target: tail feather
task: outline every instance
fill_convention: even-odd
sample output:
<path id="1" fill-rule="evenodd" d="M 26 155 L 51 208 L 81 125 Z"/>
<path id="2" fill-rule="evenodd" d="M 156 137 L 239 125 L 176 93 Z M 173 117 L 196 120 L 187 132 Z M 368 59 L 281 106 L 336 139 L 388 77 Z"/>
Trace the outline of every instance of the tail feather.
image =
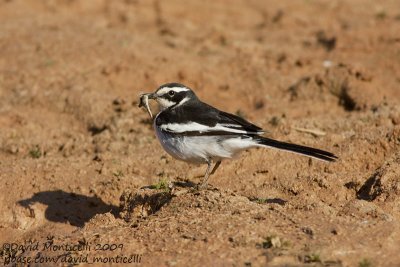
<path id="1" fill-rule="evenodd" d="M 257 140 L 258 143 L 262 145 L 279 149 L 289 151 L 300 154 L 315 158 L 326 161 L 335 161 L 339 158 L 337 156 L 330 152 L 319 149 L 314 148 L 295 144 L 284 142 L 279 141 L 259 136 Z"/>

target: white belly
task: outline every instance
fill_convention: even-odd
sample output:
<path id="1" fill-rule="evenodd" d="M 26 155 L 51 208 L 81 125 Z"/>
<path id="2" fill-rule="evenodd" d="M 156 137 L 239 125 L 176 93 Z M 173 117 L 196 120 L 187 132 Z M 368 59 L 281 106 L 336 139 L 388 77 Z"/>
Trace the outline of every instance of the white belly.
<path id="1" fill-rule="evenodd" d="M 231 158 L 241 151 L 248 148 L 253 147 L 257 145 L 251 138 L 247 138 L 227 136 L 193 136 L 173 135 L 161 130 L 154 124 L 154 128 L 158 139 L 166 152 L 177 159 L 193 163 L 206 163 L 210 160 L 219 160 L 225 158 Z"/>

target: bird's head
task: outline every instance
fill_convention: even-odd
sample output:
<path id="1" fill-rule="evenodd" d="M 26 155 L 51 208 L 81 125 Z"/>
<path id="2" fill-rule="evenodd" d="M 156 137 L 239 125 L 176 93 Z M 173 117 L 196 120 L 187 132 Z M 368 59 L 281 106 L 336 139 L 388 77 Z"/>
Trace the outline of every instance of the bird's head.
<path id="1" fill-rule="evenodd" d="M 149 99 L 154 99 L 158 103 L 161 110 L 165 109 L 179 106 L 189 101 L 197 98 L 193 91 L 188 87 L 184 85 L 177 83 L 169 83 L 162 85 L 153 93 L 147 94 Z"/>

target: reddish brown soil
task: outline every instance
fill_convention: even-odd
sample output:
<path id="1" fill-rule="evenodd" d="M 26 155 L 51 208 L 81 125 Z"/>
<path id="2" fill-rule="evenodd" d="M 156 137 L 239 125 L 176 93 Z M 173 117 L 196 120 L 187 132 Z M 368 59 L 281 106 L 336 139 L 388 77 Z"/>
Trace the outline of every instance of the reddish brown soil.
<path id="1" fill-rule="evenodd" d="M 399 0 L 305 1 L 144 1 L 2 0 L 0 7 L 0 243 L 33 244 L 53 240 L 54 244 L 111 243 L 122 244 L 119 251 L 79 251 L 71 255 L 109 256 L 141 254 L 141 266 L 296 266 L 400 266 L 400 105 L 400 4 Z M 338 162 L 329 164 L 288 153 L 264 149 L 247 150 L 236 160 L 226 161 L 211 179 L 209 189 L 199 192 L 188 186 L 199 182 L 206 166 L 194 166 L 174 160 L 163 151 L 155 137 L 147 113 L 137 107 L 138 94 L 155 90 L 161 84 L 172 81 L 187 84 L 205 101 L 221 109 L 239 114 L 268 130 L 271 137 L 334 151 L 340 158 Z M 145 188 L 160 181 L 176 182 L 174 190 Z M 16 256 L 36 256 L 37 250 L 16 250 Z M 0 253 L 2 263 L 13 251 L 4 247 Z M 67 252 L 60 250 L 43 253 L 53 257 Z M 323 133 L 311 134 L 300 129 L 317 130 Z"/>

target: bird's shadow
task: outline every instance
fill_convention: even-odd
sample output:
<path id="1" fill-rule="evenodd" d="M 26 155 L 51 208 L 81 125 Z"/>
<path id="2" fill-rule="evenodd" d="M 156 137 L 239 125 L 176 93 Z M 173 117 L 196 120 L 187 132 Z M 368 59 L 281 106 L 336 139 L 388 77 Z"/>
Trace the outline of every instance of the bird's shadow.
<path id="1" fill-rule="evenodd" d="M 29 209 L 33 212 L 31 205 L 35 203 L 40 203 L 48 206 L 45 211 L 45 218 L 50 221 L 64 223 L 69 223 L 74 226 L 83 227 L 85 223 L 97 214 L 100 214 L 110 212 L 115 216 L 117 216 L 119 208 L 118 207 L 107 203 L 95 196 L 89 196 L 58 190 L 53 191 L 44 191 L 36 193 L 30 198 L 18 201 L 18 204 Z"/>

